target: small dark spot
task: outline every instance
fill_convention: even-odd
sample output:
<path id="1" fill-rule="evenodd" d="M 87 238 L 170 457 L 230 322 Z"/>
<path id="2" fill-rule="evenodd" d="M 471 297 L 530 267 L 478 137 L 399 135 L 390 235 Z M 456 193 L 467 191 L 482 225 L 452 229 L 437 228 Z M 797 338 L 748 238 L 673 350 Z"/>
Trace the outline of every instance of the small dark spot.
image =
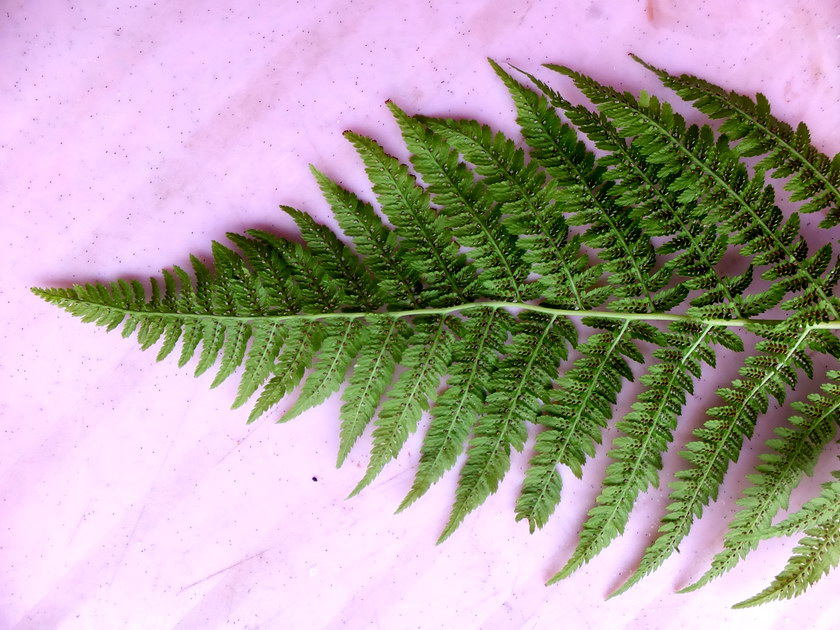
<path id="1" fill-rule="evenodd" d="M 317 482 L 318 480 L 317 476 L 313 476 L 312 479 L 313 482 Z"/>

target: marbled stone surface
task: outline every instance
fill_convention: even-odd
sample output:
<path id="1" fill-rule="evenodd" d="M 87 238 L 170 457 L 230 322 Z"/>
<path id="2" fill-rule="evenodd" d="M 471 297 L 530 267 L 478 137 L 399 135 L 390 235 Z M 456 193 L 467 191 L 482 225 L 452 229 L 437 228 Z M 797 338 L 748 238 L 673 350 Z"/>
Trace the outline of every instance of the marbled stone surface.
<path id="1" fill-rule="evenodd" d="M 783 565 L 795 541 L 773 541 L 729 574 L 690 596 L 672 592 L 700 575 L 719 546 L 723 527 L 770 430 L 763 426 L 695 531 L 663 568 L 621 598 L 603 600 L 633 566 L 663 512 L 664 491 L 647 494 L 635 509 L 626 535 L 572 578 L 548 589 L 542 583 L 566 560 L 604 471 L 606 448 L 587 466 L 583 482 L 568 475 L 560 513 L 535 536 L 513 518 L 513 506 L 529 451 L 515 456 L 512 475 L 445 545 L 434 546 L 455 487 L 453 473 L 408 512 L 391 515 L 410 485 L 420 443 L 416 437 L 374 485 L 352 501 L 343 500 L 365 469 L 368 433 L 342 470 L 335 470 L 337 397 L 288 425 L 244 424 L 248 412 L 227 410 L 237 387 L 233 378 L 217 389 L 164 361 L 34 298 L 27 288 L 126 276 L 143 278 L 170 264 L 184 265 L 190 252 L 207 257 L 211 241 L 251 227 L 291 230 L 276 205 L 290 203 L 326 221 L 326 209 L 306 168 L 310 162 L 370 198 L 360 163 L 340 133 L 347 128 L 372 135 L 400 157 L 405 154 L 383 101 L 390 98 L 410 112 L 476 117 L 516 136 L 512 106 L 484 58 L 509 61 L 568 88 L 539 67 L 544 62 L 566 63 L 623 89 L 664 91 L 625 54 L 634 52 L 674 72 L 690 71 L 745 93 L 764 92 L 782 119 L 809 123 L 816 144 L 832 156 L 840 147 L 840 4 L 835 0 L 768 2 L 764 0 L 529 1 L 340 2 L 88 1 L 6 1 L 0 11 L 0 392 L 0 628 L 391 628 L 632 628 L 837 628 L 839 574 L 833 574 L 798 600 L 732 612 L 727 606 L 760 590 Z M 701 398 L 732 378 L 735 364 L 704 372 Z M 675 442 L 684 444 L 705 406 L 699 399 L 690 402 Z M 818 489 L 819 479 L 807 481 L 796 500 Z M 666 480 L 677 463 L 668 457 Z"/>

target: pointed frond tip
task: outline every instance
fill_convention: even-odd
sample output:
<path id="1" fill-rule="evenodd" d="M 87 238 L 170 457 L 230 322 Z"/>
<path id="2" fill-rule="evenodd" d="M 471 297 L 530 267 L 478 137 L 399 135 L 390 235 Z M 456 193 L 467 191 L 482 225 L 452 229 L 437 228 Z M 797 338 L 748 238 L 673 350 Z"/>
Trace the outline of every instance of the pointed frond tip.
<path id="1" fill-rule="evenodd" d="M 524 144 L 473 120 L 423 117 L 391 101 L 386 102 L 409 155 L 402 162 L 375 139 L 347 130 L 372 190 L 351 192 L 313 166 L 309 167 L 333 218 L 322 221 L 290 206 L 280 206 L 298 228 L 294 236 L 258 229 L 227 235 L 231 244 L 212 243 L 209 264 L 191 255 L 189 271 L 175 266 L 144 282 L 122 279 L 32 290 L 36 296 L 84 320 L 129 338 L 201 376 L 212 369 L 210 387 L 231 387 L 234 409 L 250 404 L 248 423 L 266 416 L 287 423 L 339 394 L 336 464 L 368 465 L 349 495 L 389 485 L 404 498 L 395 508 L 400 512 L 420 499 L 460 461 L 452 505 L 438 542 L 446 540 L 506 482 L 520 452 L 530 452 L 514 513 L 533 530 L 544 527 L 562 504 L 564 482 L 589 475 L 586 465 L 606 435 L 612 435 L 606 472 L 572 555 L 547 583 L 568 578 L 623 534 L 640 494 L 661 485 L 667 454 L 678 435 L 698 380 L 723 361 L 739 368 L 705 405 L 702 422 L 681 448 L 665 514 L 636 571 L 611 596 L 622 593 L 662 565 L 689 534 L 756 428 L 791 397 L 793 412 L 768 443 L 707 573 L 682 591 L 692 591 L 739 564 L 767 537 L 805 532 L 791 559 L 768 588 L 736 608 L 798 595 L 838 564 L 840 557 L 840 480 L 824 484 L 822 493 L 776 526 L 773 519 L 837 435 L 840 418 L 840 370 L 821 370 L 840 358 L 840 260 L 835 233 L 811 245 L 799 213 L 822 213 L 821 227 L 836 231 L 840 218 L 840 161 L 813 148 L 808 127 L 776 119 L 765 96 L 746 97 L 691 75 L 675 75 L 632 56 L 710 121 L 691 125 L 659 96 L 618 91 L 566 66 L 546 66 L 566 76 L 591 102 L 585 105 L 525 70 L 487 60 L 510 101 Z M 414 433 L 422 429 L 414 478 L 381 473 L 402 466 Z M 821 383 L 819 392 L 801 395 L 802 375 Z M 769 178 L 786 180 L 778 191 Z"/>

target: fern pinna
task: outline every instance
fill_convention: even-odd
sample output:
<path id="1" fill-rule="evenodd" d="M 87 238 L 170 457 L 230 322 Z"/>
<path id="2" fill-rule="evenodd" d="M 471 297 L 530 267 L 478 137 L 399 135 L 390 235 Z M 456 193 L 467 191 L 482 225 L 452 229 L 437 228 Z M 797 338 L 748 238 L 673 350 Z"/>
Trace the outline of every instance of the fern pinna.
<path id="1" fill-rule="evenodd" d="M 511 74 L 490 62 L 511 95 L 527 150 L 479 122 L 413 116 L 389 103 L 412 159 L 404 165 L 372 139 L 348 131 L 372 184 L 376 208 L 313 168 L 312 172 L 342 231 L 336 232 L 296 209 L 283 207 L 300 229 L 299 240 L 257 230 L 227 235 L 239 251 L 213 243 L 213 271 L 193 256 L 192 273 L 175 266 L 146 288 L 135 280 L 33 291 L 87 321 L 135 335 L 144 350 L 159 342 L 158 361 L 180 347 L 179 366 L 194 361 L 197 375 L 218 364 L 214 387 L 241 368 L 235 407 L 255 397 L 249 422 L 267 413 L 294 390 L 298 396 L 279 419 L 285 422 L 341 390 L 339 466 L 373 422 L 370 465 L 352 494 L 362 491 L 398 454 L 426 411 L 429 421 L 414 482 L 399 510 L 419 499 L 467 451 L 443 540 L 496 489 L 510 467 L 511 451 L 525 449 L 529 424 L 540 428 L 515 512 L 533 529 L 544 526 L 561 498 L 560 465 L 579 476 L 611 423 L 617 430 L 601 491 L 584 524 L 574 553 L 550 581 L 562 579 L 593 558 L 623 531 L 638 495 L 659 483 L 662 459 L 704 365 L 714 366 L 718 347 L 745 355 L 739 378 L 723 389 L 684 449 L 661 527 L 634 573 L 616 592 L 627 590 L 674 552 L 708 502 L 714 500 L 727 470 L 774 399 L 781 405 L 803 374 L 821 384 L 820 393 L 792 403 L 794 414 L 769 442 L 709 571 L 689 591 L 730 570 L 766 537 L 806 532 L 790 561 L 769 587 L 740 606 L 796 595 L 837 564 L 840 554 L 840 482 L 828 481 L 820 495 L 776 525 L 772 521 L 836 435 L 840 418 L 840 371 L 815 372 L 814 354 L 840 358 L 840 301 L 835 295 L 840 269 L 831 244 L 813 250 L 801 234 L 799 213 L 782 214 L 768 177 L 779 177 L 801 212 L 823 212 L 822 229 L 833 229 L 840 219 L 840 156 L 831 160 L 811 146 L 806 126 L 792 127 L 772 116 L 765 97 L 734 94 L 696 77 L 671 75 L 637 59 L 698 110 L 723 122 L 718 129 L 689 124 L 659 97 L 618 92 L 566 67 L 548 66 L 570 78 L 595 107 L 576 105 L 530 73 Z M 632 362 L 644 365 L 643 390 L 624 418 L 613 411 L 625 383 L 633 379 Z M 732 251 L 747 259 L 738 273 L 723 274 L 722 258 Z M 740 330 L 759 337 L 754 353 L 745 353 Z"/>

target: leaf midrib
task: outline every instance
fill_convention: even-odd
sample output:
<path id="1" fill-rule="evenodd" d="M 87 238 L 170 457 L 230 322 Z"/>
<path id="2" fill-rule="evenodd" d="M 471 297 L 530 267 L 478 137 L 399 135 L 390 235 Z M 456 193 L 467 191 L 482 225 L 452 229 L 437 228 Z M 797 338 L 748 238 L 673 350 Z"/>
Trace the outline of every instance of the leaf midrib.
<path id="1" fill-rule="evenodd" d="M 243 315 L 220 315 L 209 313 L 196 313 L 156 312 L 139 309 L 130 309 L 64 295 L 55 296 L 36 288 L 35 293 L 60 306 L 70 304 L 85 304 L 94 308 L 107 309 L 143 319 L 145 317 L 203 320 L 214 322 L 244 322 L 259 321 L 263 322 L 293 320 L 361 319 L 371 317 L 405 317 L 431 315 L 444 315 L 481 308 L 513 309 L 567 317 L 591 317 L 622 320 L 687 322 L 716 327 L 747 327 L 753 325 L 780 325 L 789 321 L 784 319 L 744 318 L 732 319 L 706 318 L 666 312 L 640 313 L 614 311 L 561 309 L 523 302 L 493 301 L 475 301 L 450 306 L 386 311 L 375 311 L 304 313 L 274 315 L 263 313 Z M 808 324 L 810 330 L 821 329 L 840 330 L 840 319 Z"/>

